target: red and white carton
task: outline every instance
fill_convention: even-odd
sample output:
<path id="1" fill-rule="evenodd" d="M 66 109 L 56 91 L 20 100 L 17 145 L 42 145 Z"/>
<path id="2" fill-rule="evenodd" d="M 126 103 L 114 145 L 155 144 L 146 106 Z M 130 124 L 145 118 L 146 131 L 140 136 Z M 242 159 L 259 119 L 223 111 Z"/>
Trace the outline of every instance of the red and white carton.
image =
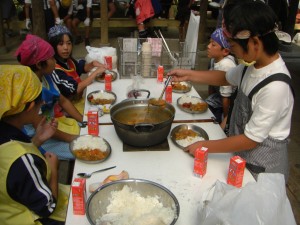
<path id="1" fill-rule="evenodd" d="M 108 70 L 112 70 L 112 56 L 104 56 L 104 57 L 107 67 Z"/>
<path id="2" fill-rule="evenodd" d="M 246 161 L 242 158 L 239 156 L 232 156 L 230 160 L 229 170 L 228 171 L 227 184 L 229 184 L 239 188 L 240 187 L 241 187 L 243 182 L 244 172 L 246 164 Z"/>
<path id="3" fill-rule="evenodd" d="M 195 152 L 194 157 L 195 155 L 194 162 L 194 168 L 193 172 L 195 176 L 202 178 L 206 173 L 207 169 L 208 152 L 208 148 L 204 147 L 203 147 L 195 149 Z"/>
<path id="4" fill-rule="evenodd" d="M 170 83 L 166 88 L 165 94 L 165 98 L 166 102 L 171 103 L 172 103 L 172 86 Z"/>
<path id="5" fill-rule="evenodd" d="M 106 73 L 104 79 L 105 85 L 105 90 L 108 91 L 112 91 L 112 74 L 107 73 L 107 75 Z"/>
<path id="6" fill-rule="evenodd" d="M 71 186 L 72 191 L 73 209 L 73 214 L 76 215 L 83 215 L 85 214 L 86 196 L 86 179 L 82 178 L 75 178 Z"/>
<path id="7" fill-rule="evenodd" d="M 88 130 L 88 134 L 98 136 L 99 134 L 99 123 L 98 112 L 98 108 L 91 108 L 88 110 L 87 117 L 87 122 Z"/>
<path id="8" fill-rule="evenodd" d="M 163 83 L 164 68 L 163 66 L 159 65 L 157 69 L 157 82 L 159 83 Z"/>

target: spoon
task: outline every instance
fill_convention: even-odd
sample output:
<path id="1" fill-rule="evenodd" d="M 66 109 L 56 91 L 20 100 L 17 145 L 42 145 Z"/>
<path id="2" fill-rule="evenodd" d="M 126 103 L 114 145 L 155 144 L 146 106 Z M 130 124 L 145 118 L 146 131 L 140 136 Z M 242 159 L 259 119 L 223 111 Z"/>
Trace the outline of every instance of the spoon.
<path id="1" fill-rule="evenodd" d="M 164 89 L 163 89 L 161 94 L 159 98 L 157 99 L 158 98 L 153 98 L 149 100 L 149 104 L 157 106 L 162 106 L 166 104 L 166 101 L 162 99 L 162 97 L 172 77 L 170 76 L 169 76 L 166 81 L 165 84 Z"/>
<path id="2" fill-rule="evenodd" d="M 76 174 L 80 177 L 85 178 L 90 178 L 92 174 L 108 170 L 115 168 L 117 166 L 113 166 L 111 167 L 110 167 L 99 170 L 89 173 L 80 173 Z"/>

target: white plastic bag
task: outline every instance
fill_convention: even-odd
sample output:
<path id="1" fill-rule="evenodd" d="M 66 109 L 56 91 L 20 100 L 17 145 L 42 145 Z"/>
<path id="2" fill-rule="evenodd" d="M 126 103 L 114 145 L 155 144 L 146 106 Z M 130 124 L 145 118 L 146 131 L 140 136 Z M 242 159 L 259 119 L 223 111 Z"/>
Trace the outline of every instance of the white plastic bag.
<path id="1" fill-rule="evenodd" d="M 116 48 L 110 47 L 103 47 L 99 48 L 88 46 L 86 46 L 86 49 L 88 53 L 85 58 L 86 62 L 89 63 L 95 60 L 103 64 L 105 64 L 105 60 L 104 57 L 107 56 L 112 56 L 112 69 L 116 69 L 117 67 L 117 57 Z"/>
<path id="2" fill-rule="evenodd" d="M 191 65 L 191 68 L 195 68 L 195 64 L 197 48 L 198 39 L 198 35 L 200 20 L 200 16 L 196 16 L 192 11 L 191 13 L 187 31 L 186 38 L 184 45 L 184 55 L 188 61 L 188 62 L 183 63 L 186 65 Z"/>
<path id="3" fill-rule="evenodd" d="M 200 219 L 199 224 L 204 225 L 241 225 L 239 224 L 248 225 L 296 225 L 296 224 L 290 203 L 286 195 L 285 182 L 284 176 L 282 174 L 260 173 L 257 182 L 253 182 L 249 183 L 242 188 L 237 188 L 233 186 L 217 181 L 207 192 L 203 194 L 199 209 L 200 213 Z"/>

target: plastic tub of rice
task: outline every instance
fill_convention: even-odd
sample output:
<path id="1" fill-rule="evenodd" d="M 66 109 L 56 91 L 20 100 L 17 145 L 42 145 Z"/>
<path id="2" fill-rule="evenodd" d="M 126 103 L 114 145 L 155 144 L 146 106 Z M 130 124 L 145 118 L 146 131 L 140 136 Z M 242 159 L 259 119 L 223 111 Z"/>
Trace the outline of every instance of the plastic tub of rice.
<path id="1" fill-rule="evenodd" d="M 161 185 L 148 180 L 138 179 L 129 179 L 125 180 L 115 181 L 102 186 L 98 189 L 88 198 L 86 209 L 86 214 L 90 224 L 95 225 L 171 225 L 175 224 L 179 216 L 180 209 L 178 200 L 173 193 Z"/>

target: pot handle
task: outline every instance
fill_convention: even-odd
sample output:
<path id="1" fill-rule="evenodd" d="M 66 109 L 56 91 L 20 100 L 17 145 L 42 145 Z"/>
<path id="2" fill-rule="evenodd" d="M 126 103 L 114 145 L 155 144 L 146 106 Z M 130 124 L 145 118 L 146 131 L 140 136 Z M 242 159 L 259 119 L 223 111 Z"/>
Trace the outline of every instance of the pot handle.
<path id="1" fill-rule="evenodd" d="M 138 90 L 133 90 L 133 95 L 135 98 L 136 100 L 139 96 L 139 92 L 147 92 L 148 93 L 147 96 L 148 99 L 150 95 L 150 91 L 146 89 L 136 89 Z"/>
<path id="2" fill-rule="evenodd" d="M 147 124 L 139 123 L 141 124 L 136 124 L 135 123 L 134 128 L 137 133 L 144 132 L 150 132 L 154 129 L 154 125 L 152 124 Z"/>

